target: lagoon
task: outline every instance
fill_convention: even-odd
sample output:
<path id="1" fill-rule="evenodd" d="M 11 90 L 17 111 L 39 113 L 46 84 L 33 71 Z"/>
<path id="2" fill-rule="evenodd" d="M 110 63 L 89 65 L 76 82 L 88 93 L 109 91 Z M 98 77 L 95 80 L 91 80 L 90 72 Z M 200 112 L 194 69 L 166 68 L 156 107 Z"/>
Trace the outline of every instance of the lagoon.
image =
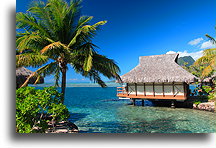
<path id="1" fill-rule="evenodd" d="M 215 133 L 216 131 L 215 113 L 183 108 L 178 108 L 174 109 L 166 107 L 160 107 L 144 106 L 146 107 L 127 105 L 131 102 L 128 100 L 119 100 L 116 96 L 116 87 L 109 87 L 105 88 L 95 87 L 82 87 L 67 87 L 66 89 L 65 104 L 68 108 L 71 114 L 70 121 L 74 123 L 78 126 L 81 133 Z"/>

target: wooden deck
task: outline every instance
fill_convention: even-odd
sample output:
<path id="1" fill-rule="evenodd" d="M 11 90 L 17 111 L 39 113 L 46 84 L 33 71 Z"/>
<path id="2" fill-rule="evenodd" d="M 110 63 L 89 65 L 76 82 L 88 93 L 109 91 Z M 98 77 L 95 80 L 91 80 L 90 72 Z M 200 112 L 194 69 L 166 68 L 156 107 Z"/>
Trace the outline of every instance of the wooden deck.
<path id="1" fill-rule="evenodd" d="M 129 94 L 124 87 L 117 87 L 117 96 L 120 97 L 130 98 L 145 99 L 160 99 L 175 100 L 186 100 L 187 98 L 186 96 L 182 95 L 146 95 L 142 94 L 144 95 L 140 94 Z"/>

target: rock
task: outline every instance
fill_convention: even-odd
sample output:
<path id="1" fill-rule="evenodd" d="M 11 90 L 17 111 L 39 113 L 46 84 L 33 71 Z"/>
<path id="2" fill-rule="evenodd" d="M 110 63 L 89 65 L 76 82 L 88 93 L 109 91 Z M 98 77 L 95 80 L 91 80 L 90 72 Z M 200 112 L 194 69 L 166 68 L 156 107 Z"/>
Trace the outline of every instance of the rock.
<path id="1" fill-rule="evenodd" d="M 55 123 L 55 127 L 50 126 L 50 128 L 44 133 L 77 133 L 79 132 L 78 128 L 75 124 L 68 121 L 61 121 L 57 123 Z"/>
<path id="2" fill-rule="evenodd" d="M 215 102 L 204 102 L 206 103 L 201 103 L 197 105 L 195 104 L 193 104 L 193 108 L 195 109 L 208 111 L 215 112 Z"/>

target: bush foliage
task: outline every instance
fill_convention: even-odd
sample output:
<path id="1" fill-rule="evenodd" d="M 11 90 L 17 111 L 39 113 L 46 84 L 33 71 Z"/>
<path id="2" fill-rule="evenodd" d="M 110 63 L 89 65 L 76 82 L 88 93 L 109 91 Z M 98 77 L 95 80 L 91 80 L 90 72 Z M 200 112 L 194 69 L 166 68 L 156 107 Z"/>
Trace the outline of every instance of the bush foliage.
<path id="1" fill-rule="evenodd" d="M 65 105 L 64 106 L 61 102 L 61 93 L 60 93 L 53 87 L 49 87 L 42 89 L 44 90 L 33 88 L 35 87 L 24 87 L 17 90 L 16 91 L 16 132 L 21 133 L 28 133 L 45 132 L 45 131 L 48 127 L 48 122 L 51 121 L 59 121 L 68 119 L 69 115 L 69 112 Z"/>

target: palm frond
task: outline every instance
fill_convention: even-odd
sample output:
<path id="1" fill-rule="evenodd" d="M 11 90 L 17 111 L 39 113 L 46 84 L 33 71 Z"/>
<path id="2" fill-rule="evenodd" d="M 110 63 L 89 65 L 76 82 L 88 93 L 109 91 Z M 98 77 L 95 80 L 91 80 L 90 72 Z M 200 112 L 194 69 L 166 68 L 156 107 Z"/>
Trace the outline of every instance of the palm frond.
<path id="1" fill-rule="evenodd" d="M 16 41 L 16 45 L 19 52 L 21 52 L 27 49 L 33 49 L 37 48 L 37 46 L 44 40 L 40 37 L 42 36 L 39 36 L 37 32 L 33 32 L 31 33 L 22 33 L 22 36 L 17 37 Z"/>
<path id="2" fill-rule="evenodd" d="M 92 19 L 91 17 L 87 18 L 83 23 L 84 27 L 83 25 L 82 27 L 77 29 L 76 33 L 68 45 L 68 47 L 70 47 L 74 44 L 78 42 L 77 41 L 82 43 L 85 42 L 89 42 L 91 41 L 91 37 L 92 39 L 96 34 L 96 32 L 99 28 L 99 26 L 103 25 L 107 22 L 105 21 L 101 21 L 97 23 L 96 23 L 93 25 L 87 25 L 86 23 Z M 80 25 L 81 27 L 82 22 Z"/>
<path id="3" fill-rule="evenodd" d="M 118 80 L 120 83 L 121 81 L 121 79 L 118 73 L 120 73 L 120 69 L 117 65 L 114 60 L 110 59 L 107 58 L 107 57 L 97 54 L 96 53 L 93 57 L 94 61 L 93 63 L 94 67 L 93 68 L 100 72 L 102 74 L 106 77 L 110 79 L 114 78 Z"/>
<path id="4" fill-rule="evenodd" d="M 92 81 L 95 83 L 98 83 L 101 87 L 105 88 L 103 87 L 107 87 L 107 86 L 103 80 L 101 78 L 98 72 L 97 72 L 93 70 L 92 70 L 90 71 L 89 71 L 86 77 L 87 77 Z"/>
<path id="5" fill-rule="evenodd" d="M 79 19 L 78 23 L 77 28 L 80 28 L 85 25 L 89 25 L 89 23 L 93 18 L 93 16 L 81 16 Z"/>
<path id="6" fill-rule="evenodd" d="M 92 59 L 93 54 L 91 50 L 90 50 L 87 57 L 85 59 L 83 66 L 84 71 L 88 71 L 87 72 L 91 70 L 92 66 L 92 61 L 93 57 Z"/>
<path id="7" fill-rule="evenodd" d="M 107 23 L 107 21 L 102 21 L 98 22 L 91 26 L 96 29 L 96 30 L 100 28 L 99 27 Z"/>
<path id="8" fill-rule="evenodd" d="M 49 35 L 46 29 L 38 23 L 37 19 L 28 13 L 24 13 L 20 12 L 18 13 L 16 13 L 16 28 L 18 29 L 22 29 L 35 31 L 38 30 L 45 35 L 49 37 Z"/>
<path id="9" fill-rule="evenodd" d="M 43 77 L 48 76 L 52 74 L 57 70 L 55 69 L 59 69 L 58 63 L 55 61 L 56 62 L 52 62 L 42 67 L 37 70 L 36 69 L 36 73 L 38 73 L 40 75 L 45 76 Z"/>
<path id="10" fill-rule="evenodd" d="M 63 21 L 66 14 L 66 10 L 68 7 L 67 3 L 63 2 L 65 1 L 59 0 L 49 0 L 49 1 L 46 6 L 51 11 L 53 18 L 52 18 L 58 27 L 58 28 L 63 26 L 64 21 L 63 23 Z"/>
<path id="11" fill-rule="evenodd" d="M 20 67 L 24 66 L 29 67 L 29 66 L 36 67 L 42 66 L 44 64 L 48 62 L 49 58 L 48 56 L 38 54 L 26 53 L 22 53 L 24 54 L 16 55 L 16 66 L 17 68 Z"/>
<path id="12" fill-rule="evenodd" d="M 55 42 L 50 44 L 46 46 L 41 50 L 41 54 L 45 54 L 49 52 L 50 52 L 54 55 L 58 55 L 57 56 L 61 54 L 59 53 L 65 53 L 67 54 L 65 55 L 70 54 L 70 47 L 69 49 L 66 45 L 62 44 L 59 40 L 58 42 Z"/>
<path id="13" fill-rule="evenodd" d="M 71 40 L 68 45 L 68 47 L 71 47 L 75 42 L 76 44 L 77 38 L 81 33 L 82 30 L 80 28 L 76 33 L 75 35 Z"/>
<path id="14" fill-rule="evenodd" d="M 212 37 L 210 35 L 206 34 L 205 36 L 208 38 L 209 38 L 210 41 L 214 44 L 216 44 L 216 40 Z"/>
<path id="15" fill-rule="evenodd" d="M 46 9 L 46 4 L 42 1 L 33 1 L 31 5 L 33 6 L 31 7 L 27 10 L 27 11 L 34 15 L 36 17 L 41 19 L 39 20 L 44 20 L 39 22 L 48 29 L 46 29 L 51 35 L 52 36 L 54 35 L 53 30 L 55 25 L 54 25 L 52 20 L 52 16 L 51 12 L 46 10 L 45 7 Z"/>

